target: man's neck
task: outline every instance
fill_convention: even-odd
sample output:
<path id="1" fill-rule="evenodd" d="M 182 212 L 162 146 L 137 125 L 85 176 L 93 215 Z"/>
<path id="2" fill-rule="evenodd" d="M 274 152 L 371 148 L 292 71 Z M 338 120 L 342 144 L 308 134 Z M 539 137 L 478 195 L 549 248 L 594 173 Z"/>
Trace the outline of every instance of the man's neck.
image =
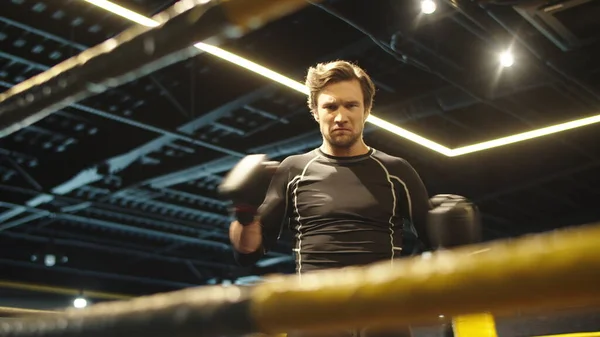
<path id="1" fill-rule="evenodd" d="M 360 140 L 355 144 L 348 148 L 340 148 L 334 147 L 329 144 L 324 142 L 320 148 L 324 153 L 331 156 L 340 157 L 352 157 L 362 155 L 368 153 L 369 147 L 363 142 L 365 141 Z"/>

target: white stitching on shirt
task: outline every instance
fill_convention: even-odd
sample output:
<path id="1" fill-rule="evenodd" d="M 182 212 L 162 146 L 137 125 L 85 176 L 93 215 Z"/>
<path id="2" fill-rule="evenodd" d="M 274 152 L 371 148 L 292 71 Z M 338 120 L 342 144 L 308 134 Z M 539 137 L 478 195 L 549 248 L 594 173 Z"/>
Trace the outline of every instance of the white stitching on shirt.
<path id="1" fill-rule="evenodd" d="M 302 238 L 302 234 L 301 230 L 302 228 L 302 224 L 300 220 L 301 218 L 298 207 L 297 198 L 297 191 L 301 181 L 305 174 L 310 164 L 321 156 L 317 155 L 306 164 L 302 172 L 299 176 L 295 176 L 293 180 L 299 178 L 294 189 L 293 194 L 294 205 L 296 212 L 297 216 L 298 228 L 298 239 L 297 237 L 298 244 L 296 249 L 293 249 L 297 252 L 298 260 L 298 268 L 297 272 L 301 279 L 302 267 L 301 244 Z"/>

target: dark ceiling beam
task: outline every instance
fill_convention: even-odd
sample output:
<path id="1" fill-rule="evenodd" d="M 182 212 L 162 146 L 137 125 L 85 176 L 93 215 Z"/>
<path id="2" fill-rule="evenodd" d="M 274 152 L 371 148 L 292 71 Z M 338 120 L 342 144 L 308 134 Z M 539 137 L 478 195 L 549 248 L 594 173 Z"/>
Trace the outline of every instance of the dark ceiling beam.
<path id="1" fill-rule="evenodd" d="M 481 102 L 476 98 L 457 87 L 452 85 L 449 85 L 433 91 L 410 99 L 409 100 L 384 107 L 383 111 L 393 111 L 392 114 L 398 114 L 402 117 L 409 118 L 412 120 L 438 115 L 444 118 L 450 118 L 445 114 L 454 110 L 466 108 Z M 505 98 L 518 93 L 548 86 L 549 82 L 531 80 L 516 86 L 506 87 L 496 90 L 493 94 L 493 100 Z"/>
<path id="2" fill-rule="evenodd" d="M 0 223 L 5 223 L 6 221 L 19 215 L 26 212 L 26 209 L 23 207 L 19 207 L 17 208 L 13 208 L 1 213 L 0 216 Z"/>
<path id="3" fill-rule="evenodd" d="M 182 264 L 191 263 L 196 266 L 216 269 L 227 270 L 233 269 L 235 266 L 222 263 L 212 262 L 190 258 L 187 258 L 163 255 L 158 253 L 154 253 L 132 249 L 105 245 L 78 240 L 53 237 L 40 236 L 22 233 L 12 232 L 2 232 L 0 235 L 11 238 L 24 240 L 43 244 L 50 242 L 55 245 L 86 249 L 102 252 L 120 254 L 131 257 L 135 257 L 152 260 L 168 262 L 178 264 Z"/>
<path id="4" fill-rule="evenodd" d="M 510 195 L 521 191 L 539 186 L 550 182 L 554 180 L 568 177 L 574 174 L 582 172 L 600 167 L 600 159 L 595 161 L 592 161 L 584 165 L 580 165 L 559 171 L 533 179 L 521 184 L 507 187 L 503 189 L 473 198 L 474 202 L 483 202 Z"/>
<path id="5" fill-rule="evenodd" d="M 168 245 L 160 247 L 153 249 L 148 252 L 149 254 L 158 255 L 164 255 L 177 250 L 186 246 L 188 245 L 184 243 L 173 243 Z M 126 264 L 131 265 L 135 264 L 147 259 L 147 258 L 140 256 L 136 256 L 126 261 Z"/>
<path id="6" fill-rule="evenodd" d="M 517 235 L 520 236 L 536 233 L 549 232 L 547 231 L 559 230 L 562 228 L 567 228 L 580 226 L 584 226 L 590 224 L 596 224 L 600 219 L 600 211 L 597 207 L 594 207 L 586 209 L 564 216 L 555 216 L 537 219 L 533 222 L 528 223 L 521 221 L 513 223 L 509 226 L 513 229 L 519 229 Z"/>
<path id="7" fill-rule="evenodd" d="M 163 129 L 159 127 L 140 122 L 130 118 L 116 115 L 100 109 L 94 108 L 78 103 L 74 103 L 68 106 L 77 110 L 111 120 L 147 131 L 169 137 L 173 140 L 178 140 L 226 154 L 242 157 L 243 155 L 236 151 L 213 144 L 196 139 L 182 132 Z M 0 51 L 0 57 L 4 58 L 13 62 L 17 62 L 39 70 L 48 70 L 50 67 L 16 56 Z M 6 88 L 10 88 L 16 84 L 4 81 L 3 80 L 0 84 Z"/>
<path id="8" fill-rule="evenodd" d="M 173 142 L 176 138 L 169 136 L 162 136 L 120 155 L 109 158 L 100 163 L 85 169 L 74 175 L 74 177 L 54 187 L 51 191 L 56 194 L 67 194 L 74 190 L 103 179 L 107 175 L 120 172 L 139 159 L 151 153 L 159 150 L 163 147 Z M 208 125 L 237 109 L 257 99 L 274 90 L 274 86 L 267 86 L 262 88 L 219 107 L 185 124 L 178 128 L 178 132 L 192 136 L 196 130 Z M 234 157 L 239 158 L 236 152 Z"/>
<path id="9" fill-rule="evenodd" d="M 31 61 L 21 57 L 14 55 L 1 51 L 0 52 L 0 57 L 11 62 L 21 64 L 33 69 L 35 69 L 41 72 L 42 72 L 47 70 L 51 68 L 49 67 L 36 62 Z M 15 85 L 16 84 L 11 84 L 11 87 Z"/>
<path id="10" fill-rule="evenodd" d="M 9 219 L 19 216 L 28 211 L 28 207 L 37 207 L 48 202 L 52 200 L 52 198 L 43 194 L 38 194 L 31 199 L 30 199 L 25 202 L 25 206 L 21 205 L 9 206 L 11 209 L 0 214 L 0 222 L 3 222 Z M 9 228 L 10 228 L 24 224 L 23 222 L 19 221 L 11 224 Z"/>
<path id="11" fill-rule="evenodd" d="M 147 207 L 161 209 L 166 210 L 170 210 L 173 212 L 185 212 L 199 218 L 209 219 L 217 222 L 221 224 L 229 223 L 231 219 L 230 217 L 223 214 L 216 213 L 202 210 L 197 210 L 187 207 L 179 206 L 175 204 L 168 203 L 159 201 L 151 200 L 138 201 L 135 197 L 129 197 L 122 196 L 118 197 L 133 203 L 147 205 Z M 108 210 L 101 208 L 95 208 L 94 210 L 90 210 L 90 212 L 97 212 L 106 213 Z M 123 214 L 122 217 L 132 217 L 132 215 Z M 76 211 L 80 211 L 80 209 Z"/>
<path id="12" fill-rule="evenodd" d="M 147 185 L 153 188 L 163 188 L 179 184 L 188 181 L 196 180 L 211 175 L 213 175 L 228 171 L 232 168 L 239 162 L 239 158 L 231 157 L 223 157 L 218 159 L 182 170 L 149 179 L 139 184 L 142 185 Z M 283 156 L 315 146 L 321 141 L 317 130 L 313 132 L 305 133 L 293 138 L 263 146 L 252 148 L 247 151 L 249 153 L 263 153 L 272 158 Z"/>
<path id="13" fill-rule="evenodd" d="M 133 233 L 145 237 L 149 237 L 164 241 L 163 240 L 187 243 L 224 252 L 228 252 L 232 249 L 227 244 L 214 241 L 201 239 L 196 237 L 187 236 L 138 227 L 128 225 L 111 221 L 97 219 L 59 212 L 52 212 L 35 207 L 30 207 L 2 201 L 0 201 L 0 206 L 7 207 L 23 207 L 26 211 L 52 217 L 56 219 L 60 219 L 82 224 L 123 232 Z"/>
<path id="14" fill-rule="evenodd" d="M 425 109 L 430 109 L 436 111 L 432 114 L 436 114 L 467 131 L 477 134 L 485 135 L 485 131 L 459 123 L 454 119 L 445 113 L 453 110 L 470 106 L 480 102 L 476 99 L 459 88 L 452 86 L 445 89 L 441 95 L 425 96 L 420 102 L 418 101 L 412 105 L 419 108 L 418 114 L 424 113 Z M 522 84 L 521 86 L 500 90 L 494 94 L 494 99 L 503 98 L 519 92 L 547 86 L 549 83 L 531 81 L 531 83 Z M 551 191 L 546 191 L 546 194 L 552 198 L 566 204 L 573 205 L 576 204 L 572 199 Z M 583 152 L 588 154 L 588 158 L 597 159 L 585 151 Z M 411 111 L 411 108 L 406 111 Z"/>
<path id="15" fill-rule="evenodd" d="M 200 283 L 196 284 L 181 282 L 164 280 L 153 278 L 110 273 L 84 269 L 80 268 L 75 268 L 60 266 L 54 266 L 50 268 L 43 265 L 21 261 L 17 261 L 4 258 L 0 258 L 0 265 L 31 269 L 40 269 L 45 270 L 45 273 L 55 272 L 64 274 L 86 276 L 101 279 L 108 279 L 120 281 L 124 281 L 139 284 L 143 284 L 173 288 L 177 289 L 179 288 L 196 287 L 200 285 Z"/>
<path id="16" fill-rule="evenodd" d="M 157 80 L 155 74 L 151 74 L 147 76 L 160 90 L 165 97 L 168 102 L 182 115 L 187 118 L 190 118 L 191 112 L 184 108 L 177 98 L 171 92 L 161 81 Z"/>
<path id="17" fill-rule="evenodd" d="M 149 212 L 144 212 L 135 210 L 121 209 L 116 213 L 114 208 L 106 205 L 100 206 L 96 205 L 86 209 L 87 213 L 96 214 L 104 216 L 136 222 L 140 222 L 162 228 L 189 232 L 197 235 L 222 238 L 227 238 L 222 225 L 230 223 L 229 217 L 223 217 L 222 223 L 213 227 L 202 224 L 202 220 L 196 221 L 186 221 L 178 219 L 172 219 L 176 216 L 169 218 L 160 216 Z"/>
<path id="18" fill-rule="evenodd" d="M 195 235 L 208 235 L 214 237 L 227 237 L 222 231 L 222 227 L 205 225 L 200 222 L 180 220 L 175 221 L 171 218 L 162 217 L 150 212 L 143 212 L 120 207 L 109 204 L 88 200 L 83 200 L 76 198 L 57 195 L 51 195 L 53 201 L 60 202 L 67 205 L 60 206 L 60 211 L 66 213 L 72 214 L 72 212 L 81 210 L 89 207 L 91 212 L 104 215 L 110 217 L 149 224 L 170 230 L 188 232 Z M 40 195 L 38 191 L 28 189 L 20 187 L 0 184 L 0 190 L 34 196 Z M 212 216 L 220 216 L 216 219 L 224 223 L 229 223 L 229 217 L 220 214 L 205 212 Z M 86 204 L 86 207 L 74 208 L 76 206 Z M 9 224 L 0 225 L 1 229 Z M 11 227 L 15 226 L 11 221 Z M 12 214 L 13 217 L 19 214 Z M 0 219 L 1 222 L 7 219 Z M 207 214 L 202 213 L 203 217 Z M 193 208 L 189 211 L 195 211 Z M 18 225 L 24 224 L 20 222 Z"/>
<path id="19" fill-rule="evenodd" d="M 7 222 L 3 222 L 0 226 L 0 233 L 12 228 L 17 227 L 35 220 L 45 217 L 45 215 L 43 214 L 38 213 L 34 213 L 32 214 L 26 215 L 12 221 Z"/>
<path id="20" fill-rule="evenodd" d="M 157 247 L 152 244 L 139 244 L 132 240 L 123 237 L 111 236 L 107 238 L 94 235 L 94 233 L 84 234 L 70 230 L 69 227 L 62 229 L 53 229 L 47 228 L 47 222 L 40 222 L 18 232 L 13 231 L 5 233 L 22 233 L 36 235 L 52 240 L 52 238 L 57 238 L 70 240 L 78 242 L 90 243 L 105 247 L 113 247 L 136 251 L 141 251 L 150 254 L 165 256 L 179 248 L 191 246 L 187 243 L 179 242 L 167 242 L 165 245 Z M 142 257 L 132 257 L 124 262 L 133 264 L 138 260 L 142 260 Z M 202 257 L 193 253 L 193 257 L 196 258 Z"/>
<path id="21" fill-rule="evenodd" d="M 61 212 L 53 212 L 35 207 L 19 205 L 14 203 L 0 201 L 0 206 L 7 207 L 12 207 L 15 209 L 24 209 L 24 212 L 32 212 L 33 214 L 29 216 L 25 216 L 23 219 L 30 217 L 29 222 L 42 217 L 51 217 L 54 219 L 63 220 L 123 232 L 133 233 L 141 236 L 150 237 L 160 240 L 165 240 L 195 245 L 202 247 L 218 250 L 225 253 L 230 253 L 231 247 L 227 244 L 209 239 L 207 238 L 213 236 L 223 237 L 216 232 L 217 228 L 213 231 L 207 230 L 202 231 L 201 235 L 208 235 L 206 239 L 202 239 L 200 236 L 188 236 L 155 230 L 137 227 L 112 221 L 98 219 L 88 216 L 82 216 Z M 171 223 L 161 222 L 161 225 L 168 225 L 170 229 L 179 230 L 184 229 L 189 231 L 198 227 L 188 227 L 176 228 L 176 224 Z M 275 256 L 288 255 L 272 251 L 267 254 L 269 256 Z M 26 223 L 27 222 L 20 222 L 10 228 Z M 132 216 L 121 215 L 122 218 Z M 147 223 L 152 220 L 143 219 Z"/>
<path id="22" fill-rule="evenodd" d="M 22 153 L 16 151 L 8 150 L 1 148 L 0 149 L 0 155 L 16 160 L 20 162 L 26 162 L 31 165 L 37 165 L 39 159 L 31 155 Z"/>
<path id="23" fill-rule="evenodd" d="M 453 62 L 453 67 L 448 66 L 449 60 L 438 53 L 433 52 L 432 48 L 423 48 L 423 43 L 416 43 L 414 39 L 412 43 L 416 49 L 429 55 L 430 60 L 426 60 L 422 57 L 417 57 L 412 55 L 413 53 L 406 50 L 405 46 L 401 49 L 397 41 L 401 37 L 407 34 L 402 31 L 398 31 L 393 34 L 389 45 L 381 41 L 382 47 L 399 60 L 404 62 L 424 72 L 437 77 L 449 84 L 453 86 L 461 92 L 459 95 L 465 97 L 465 107 L 478 103 L 484 104 L 513 117 L 529 125 L 533 124 L 524 117 L 524 112 L 514 107 L 498 101 L 498 95 L 489 95 L 482 92 L 482 87 L 480 83 L 468 83 L 460 77 L 467 71 Z M 444 118 L 456 123 L 450 116 L 440 115 Z M 545 81 L 543 81 L 547 84 L 552 84 Z M 336 13 L 331 15 L 340 15 Z M 343 20 L 349 20 L 342 17 Z M 543 82 L 539 79 L 538 82 Z M 527 87 L 527 85 L 522 86 Z"/>
<path id="24" fill-rule="evenodd" d="M 0 233 L 12 228 L 18 227 L 27 223 L 46 217 L 46 215 L 41 213 L 32 213 L 34 214 L 25 215 L 19 218 L 12 221 L 2 223 L 0 226 Z"/>
<path id="25" fill-rule="evenodd" d="M 531 210 L 524 209 L 518 205 L 510 202 L 506 199 L 501 200 L 501 198 L 506 198 L 517 193 L 534 188 L 538 188 L 555 180 L 568 178 L 575 174 L 599 168 L 600 166 L 600 160 L 596 160 L 583 165 L 579 165 L 533 179 L 523 183 L 511 186 L 479 196 L 473 196 L 472 200 L 477 203 L 481 204 L 488 201 L 493 200 L 515 210 L 524 214 L 531 212 Z M 509 227 L 513 230 L 518 227 L 519 231 L 531 232 L 547 230 L 548 224 L 537 223 L 531 224 L 508 222 L 506 220 L 497 218 L 488 214 L 487 218 L 495 223 Z M 580 219 L 575 216 L 560 220 L 556 219 L 547 219 L 558 226 L 563 225 L 568 225 L 572 218 L 572 224 L 580 224 L 581 222 L 597 220 L 597 212 L 591 215 L 586 213 L 586 217 Z M 574 214 L 582 213 L 583 209 L 580 205 L 567 198 L 564 202 L 574 208 Z M 545 219 L 544 214 L 536 212 L 535 218 Z M 590 219 L 584 221 L 581 219 Z"/>
<path id="26" fill-rule="evenodd" d="M 207 142 L 199 140 L 187 134 L 177 131 L 171 131 L 164 129 L 155 126 L 140 122 L 130 118 L 115 115 L 102 110 L 86 106 L 77 103 L 70 105 L 75 109 L 99 116 L 114 121 L 158 134 L 169 137 L 173 140 L 178 140 L 226 154 L 242 158 L 243 154 L 237 151 Z"/>
<path id="27" fill-rule="evenodd" d="M 45 39 L 54 41 L 60 44 L 62 44 L 78 50 L 82 51 L 89 48 L 89 47 L 58 36 L 50 33 L 30 26 L 10 19 L 5 17 L 0 17 L 0 22 L 7 24 L 20 29 L 26 32 L 37 35 Z"/>
<path id="28" fill-rule="evenodd" d="M 30 186 L 36 190 L 40 191 L 43 189 L 42 187 L 36 179 L 32 176 L 18 163 L 14 160 L 8 156 L 6 156 L 2 158 L 1 157 L 0 161 L 3 159 L 7 161 L 19 174 Z"/>
<path id="29" fill-rule="evenodd" d="M 167 202 L 154 200 L 151 195 L 147 196 L 141 193 L 146 192 L 153 193 L 148 191 L 139 191 L 135 189 L 130 189 L 123 191 L 120 193 L 112 193 L 106 189 L 100 189 L 90 186 L 85 186 L 80 189 L 95 195 L 102 196 L 96 201 L 92 201 L 88 204 L 76 209 L 79 211 L 92 205 L 92 202 L 99 206 L 102 205 L 107 206 L 106 201 L 110 201 L 120 199 L 122 205 L 141 205 L 147 207 L 171 211 L 172 213 L 179 212 L 195 216 L 195 217 L 209 219 L 221 222 L 228 222 L 230 221 L 229 217 L 221 213 L 213 212 Z"/>
<path id="30" fill-rule="evenodd" d="M 207 197 L 186 192 L 172 189 L 164 188 L 166 189 L 156 190 L 163 195 L 175 196 L 179 198 L 186 199 L 194 200 L 203 203 L 212 204 L 221 207 L 225 207 L 229 204 L 222 200 Z"/>

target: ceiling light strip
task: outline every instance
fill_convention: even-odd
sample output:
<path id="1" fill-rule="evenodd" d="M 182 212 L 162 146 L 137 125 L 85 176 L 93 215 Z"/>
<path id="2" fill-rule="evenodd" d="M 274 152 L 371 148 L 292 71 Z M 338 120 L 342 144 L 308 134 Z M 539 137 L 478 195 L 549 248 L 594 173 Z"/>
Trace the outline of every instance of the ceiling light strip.
<path id="1" fill-rule="evenodd" d="M 144 26 L 149 27 L 157 27 L 160 23 L 150 18 L 148 18 L 142 15 L 123 7 L 106 0 L 83 0 L 85 1 L 107 11 L 108 11 L 132 21 Z"/>
<path id="2" fill-rule="evenodd" d="M 496 139 L 458 148 L 452 150 L 452 155 L 457 156 L 511 144 L 560 132 L 593 124 L 600 122 L 600 115 L 597 115 L 585 118 L 559 124 L 546 127 L 522 133 Z"/>

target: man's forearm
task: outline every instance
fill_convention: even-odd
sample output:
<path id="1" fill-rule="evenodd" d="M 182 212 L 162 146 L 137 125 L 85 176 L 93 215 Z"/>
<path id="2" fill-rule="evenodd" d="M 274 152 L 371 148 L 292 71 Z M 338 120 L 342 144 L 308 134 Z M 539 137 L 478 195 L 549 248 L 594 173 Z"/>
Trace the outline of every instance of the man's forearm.
<path id="1" fill-rule="evenodd" d="M 262 246 L 262 229 L 260 224 L 257 220 L 251 224 L 244 226 L 237 221 L 231 222 L 229 233 L 230 240 L 235 250 L 241 253 L 246 254 L 253 253 Z"/>

